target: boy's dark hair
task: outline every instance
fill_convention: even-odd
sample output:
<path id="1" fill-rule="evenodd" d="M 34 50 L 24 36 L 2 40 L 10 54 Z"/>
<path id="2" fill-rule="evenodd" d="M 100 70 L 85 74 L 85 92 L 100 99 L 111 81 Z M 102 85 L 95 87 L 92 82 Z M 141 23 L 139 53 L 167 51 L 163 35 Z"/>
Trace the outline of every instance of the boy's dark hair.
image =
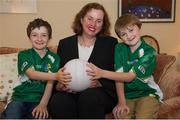
<path id="1" fill-rule="evenodd" d="M 52 37 L 52 30 L 51 26 L 48 22 L 43 20 L 44 19 L 38 18 L 36 19 L 32 20 L 34 21 L 29 22 L 29 23 L 26 30 L 27 30 L 27 35 L 30 39 L 30 35 L 33 29 L 38 28 L 40 28 L 42 26 L 46 27 L 46 28 L 48 31 L 48 36 L 50 40 Z"/>
<path id="2" fill-rule="evenodd" d="M 121 29 L 126 27 L 130 25 L 136 25 L 141 29 L 142 24 L 139 19 L 136 15 L 127 13 L 128 14 L 125 14 L 118 18 L 115 23 L 114 30 L 115 28 L 115 34 L 116 32 L 117 36 L 121 38 L 120 35 Z"/>
<path id="3" fill-rule="evenodd" d="M 81 35 L 83 31 L 82 25 L 81 23 L 81 19 L 84 18 L 84 17 L 87 13 L 88 12 L 93 9 L 100 10 L 102 10 L 104 14 L 103 25 L 101 30 L 98 34 L 101 36 L 111 35 L 110 34 L 110 23 L 108 15 L 105 9 L 101 4 L 95 2 L 93 3 L 89 3 L 84 6 L 76 15 L 74 21 L 72 25 L 72 28 L 74 32 L 75 33 L 79 35 Z"/>

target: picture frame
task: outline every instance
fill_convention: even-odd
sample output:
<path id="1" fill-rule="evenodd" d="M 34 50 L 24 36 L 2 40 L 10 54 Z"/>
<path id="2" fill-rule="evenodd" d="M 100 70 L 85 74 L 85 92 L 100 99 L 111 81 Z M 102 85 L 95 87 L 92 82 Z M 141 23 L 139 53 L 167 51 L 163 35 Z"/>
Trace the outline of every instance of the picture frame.
<path id="1" fill-rule="evenodd" d="M 118 17 L 126 13 L 132 13 L 138 16 L 139 17 L 141 22 L 152 23 L 166 23 L 175 22 L 175 8 L 176 0 L 142 0 L 118 0 Z"/>
<path id="2" fill-rule="evenodd" d="M 0 0 L 0 13 L 37 13 L 37 0 Z"/>

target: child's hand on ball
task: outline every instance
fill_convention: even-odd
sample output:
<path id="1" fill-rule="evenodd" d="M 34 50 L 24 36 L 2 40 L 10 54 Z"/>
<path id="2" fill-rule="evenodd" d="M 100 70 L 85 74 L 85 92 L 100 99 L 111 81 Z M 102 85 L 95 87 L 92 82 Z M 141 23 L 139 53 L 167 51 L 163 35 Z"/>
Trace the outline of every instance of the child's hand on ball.
<path id="1" fill-rule="evenodd" d="M 91 69 L 86 70 L 87 73 L 90 77 L 91 75 L 91 80 L 95 80 L 101 78 L 102 78 L 103 71 L 102 73 L 103 70 L 100 68 L 91 63 L 87 64 L 87 66 Z"/>
<path id="2" fill-rule="evenodd" d="M 56 75 L 56 78 L 61 84 L 68 85 L 72 78 L 70 74 L 71 73 L 65 72 L 64 73 L 65 68 L 64 67 L 60 69 L 59 70 Z"/>

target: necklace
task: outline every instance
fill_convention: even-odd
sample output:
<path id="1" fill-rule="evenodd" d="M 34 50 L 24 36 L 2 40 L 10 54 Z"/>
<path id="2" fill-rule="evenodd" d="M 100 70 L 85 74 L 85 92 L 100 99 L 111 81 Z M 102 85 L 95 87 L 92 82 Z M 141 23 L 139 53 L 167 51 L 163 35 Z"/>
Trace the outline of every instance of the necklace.
<path id="1" fill-rule="evenodd" d="M 83 36 L 79 36 L 79 44 L 84 47 L 92 47 L 90 46 L 94 45 L 95 41 L 96 41 L 96 37 L 91 39 L 86 39 L 88 38 L 84 39 Z"/>

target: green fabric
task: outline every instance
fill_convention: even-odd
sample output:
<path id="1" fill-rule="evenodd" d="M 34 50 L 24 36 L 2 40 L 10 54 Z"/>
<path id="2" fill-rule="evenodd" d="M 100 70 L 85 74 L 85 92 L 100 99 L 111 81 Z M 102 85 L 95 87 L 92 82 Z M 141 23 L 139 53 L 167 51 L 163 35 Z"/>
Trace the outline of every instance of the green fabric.
<path id="1" fill-rule="evenodd" d="M 28 68 L 32 68 L 37 71 L 44 72 L 57 72 L 59 68 L 60 59 L 58 55 L 56 54 L 55 54 L 47 49 L 46 55 L 42 58 L 39 55 L 33 48 L 23 51 L 21 51 L 18 55 L 18 64 L 19 82 L 20 82 L 19 85 L 14 88 L 14 90 L 12 98 L 14 100 L 29 102 L 39 102 L 41 99 L 42 95 L 43 95 L 46 84 L 46 81 L 41 80 L 37 80 L 29 79 L 27 75 L 25 73 Z"/>
<path id="2" fill-rule="evenodd" d="M 140 40 L 142 41 L 140 46 L 132 53 L 128 45 L 121 43 L 117 44 L 115 50 L 115 70 L 118 72 L 126 72 L 133 71 L 136 75 L 137 76 L 136 79 L 131 82 L 125 82 L 124 85 L 125 93 L 125 97 L 128 99 L 139 98 L 137 97 L 147 96 L 151 94 L 153 94 L 155 95 L 156 90 L 150 87 L 144 80 L 149 77 L 153 74 L 153 69 L 155 68 L 156 64 L 156 54 L 155 49 L 150 46 L 143 41 L 145 40 Z"/>

